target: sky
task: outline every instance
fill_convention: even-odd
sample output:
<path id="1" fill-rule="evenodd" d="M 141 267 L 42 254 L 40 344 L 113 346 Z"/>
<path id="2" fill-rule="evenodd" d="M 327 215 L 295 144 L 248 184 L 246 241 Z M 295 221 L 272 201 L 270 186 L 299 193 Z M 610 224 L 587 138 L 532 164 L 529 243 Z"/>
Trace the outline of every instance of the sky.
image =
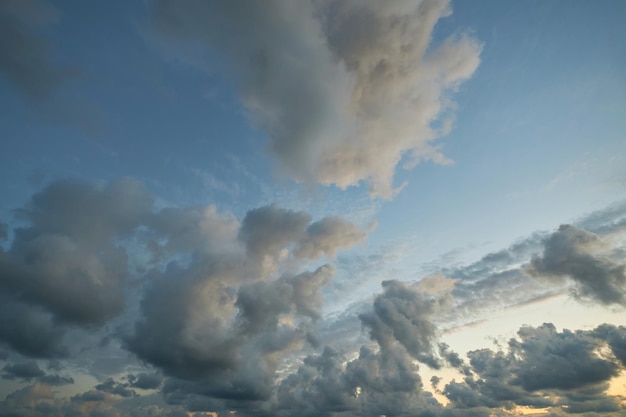
<path id="1" fill-rule="evenodd" d="M 90 2 L 71 0 L 2 0 L 0 10 L 0 416 L 153 417 L 161 416 L 462 417 L 534 415 L 557 416 L 625 416 L 626 412 L 626 27 L 625 1 L 535 0 L 258 0 L 159 0 Z"/>

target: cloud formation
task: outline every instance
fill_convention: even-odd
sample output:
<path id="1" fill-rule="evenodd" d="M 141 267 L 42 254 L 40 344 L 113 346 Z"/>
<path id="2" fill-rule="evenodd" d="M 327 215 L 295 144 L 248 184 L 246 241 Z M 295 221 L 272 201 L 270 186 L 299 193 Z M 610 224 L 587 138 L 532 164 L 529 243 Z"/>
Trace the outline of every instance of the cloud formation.
<path id="1" fill-rule="evenodd" d="M 396 168 L 404 159 L 409 167 L 423 160 L 449 163 L 432 141 L 450 129 L 453 118 L 450 96 L 463 81 L 471 77 L 479 64 L 481 46 L 470 35 L 454 34 L 433 44 L 433 30 L 437 22 L 451 13 L 449 1 L 388 2 L 340 0 L 306 1 L 295 4 L 278 0 L 250 2 L 243 6 L 215 1 L 184 1 L 156 0 L 151 3 L 152 28 L 163 39 L 180 42 L 202 42 L 225 56 L 251 120 L 269 136 L 269 147 L 284 173 L 299 182 L 330 184 L 343 188 L 367 181 L 371 194 L 388 198 L 395 194 L 393 179 Z"/>
<path id="2" fill-rule="evenodd" d="M 241 219 L 214 206 L 157 208 L 151 195 L 135 180 L 124 178 L 100 184 L 65 180 L 49 183 L 16 213 L 21 223 L 11 229 L 9 246 L 0 253 L 0 321 L 0 340 L 10 352 L 2 357 L 4 380 L 33 384 L 16 391 L 0 404 L 0 413 L 20 415 L 173 415 L 189 412 L 236 412 L 242 416 L 331 416 L 338 413 L 348 416 L 412 415 L 443 416 L 489 415 L 520 406 L 566 410 L 619 412 L 623 409 L 617 398 L 606 394 L 609 381 L 625 369 L 626 330 L 606 324 L 588 331 L 559 331 L 551 324 L 520 329 L 504 350 L 483 349 L 461 354 L 439 340 L 441 325 L 487 305 L 525 302 L 555 288 L 550 274 L 558 275 L 557 289 L 564 289 L 561 279 L 575 284 L 576 295 L 607 305 L 606 285 L 623 285 L 612 275 L 597 272 L 619 270 L 618 251 L 609 237 L 623 228 L 613 212 L 594 219 L 604 235 L 567 225 L 552 233 L 537 234 L 465 267 L 452 268 L 417 283 L 384 280 L 380 294 L 347 312 L 355 326 L 337 320 L 321 332 L 318 325 L 323 319 L 323 293 L 336 271 L 332 263 L 336 252 L 364 241 L 369 231 L 337 216 L 314 220 L 310 214 L 270 205 L 248 211 Z M 97 375 L 98 382 L 73 398 L 56 398 L 50 387 L 75 383 L 70 374 L 46 373 L 37 362 L 21 356 L 52 358 L 78 352 L 85 340 L 135 355 L 136 363 L 125 357 L 119 375 Z M 419 372 L 422 364 L 437 372 L 447 366 L 461 371 L 462 380 L 444 384 L 436 377 L 431 380 L 451 404 L 443 406 L 426 389 Z M 334 343 L 330 333 L 352 341 Z M 59 373 L 58 361 L 48 367 Z"/>
<path id="3" fill-rule="evenodd" d="M 558 230 L 546 239 L 545 248 L 542 255 L 533 257 L 527 270 L 532 276 L 561 279 L 568 276 L 576 285 L 571 291 L 575 297 L 585 300 L 591 300 L 607 305 L 616 304 L 626 307 L 626 265 L 615 261 L 605 255 L 609 247 L 598 235 L 571 225 L 562 225 Z"/>
<path id="4" fill-rule="evenodd" d="M 561 408 L 573 413 L 585 411 L 612 412 L 624 410 L 618 399 L 607 395 L 608 382 L 624 370 L 624 363 L 617 359 L 620 352 L 612 340 L 624 338 L 626 329 L 620 326 L 603 325 L 591 331 L 557 331 L 553 324 L 546 323 L 538 327 L 522 327 L 518 332 L 518 338 L 509 339 L 507 351 L 484 349 L 468 352 L 469 362 L 473 375 L 466 376 L 462 382 L 453 381 L 445 386 L 443 393 L 455 407 L 468 408 L 484 406 L 493 408 L 517 406 L 548 407 Z"/>
<path id="5" fill-rule="evenodd" d="M 231 214 L 218 212 L 216 206 L 156 209 L 151 196 L 138 181 L 122 177 L 104 185 L 70 180 L 55 181 L 34 195 L 28 203 L 16 212 L 24 225 L 13 230 L 14 237 L 8 250 L 0 249 L 0 310 L 4 313 L 0 322 L 0 339 L 10 347 L 27 356 L 42 357 L 62 356 L 69 353 L 63 344 L 64 334 L 74 326 L 93 331 L 123 313 L 127 297 L 143 299 L 141 307 L 146 320 L 137 325 L 137 335 L 130 339 L 136 353 L 166 368 L 167 359 L 159 356 L 158 349 L 168 350 L 173 342 L 185 346 L 183 341 L 170 341 L 171 337 L 183 334 L 192 339 L 203 325 L 214 330 L 223 327 L 223 343 L 243 344 L 242 337 L 230 333 L 238 298 L 242 311 L 238 319 L 245 320 L 245 307 L 252 310 L 265 300 L 245 298 L 245 286 L 256 282 L 274 290 L 286 285 L 289 292 L 286 314 L 298 314 L 310 320 L 317 319 L 321 301 L 319 291 L 332 275 L 333 267 L 325 266 L 311 272 L 288 273 L 280 270 L 285 259 L 291 259 L 289 269 L 298 268 L 296 249 L 304 245 L 319 245 L 307 251 L 308 262 L 363 241 L 367 234 L 352 223 L 334 217 L 312 222 L 309 214 L 269 206 L 250 211 L 241 223 Z M 132 280 L 152 281 L 143 295 L 132 287 Z M 218 352 L 224 348 L 216 334 L 204 335 L 214 342 Z M 143 343 L 161 341 L 148 355 L 142 347 Z M 127 247 L 132 247 L 135 258 L 130 263 Z M 201 370 L 193 360 L 188 369 Z M 315 232 L 317 224 L 325 225 L 321 232 Z M 148 329 L 154 319 L 155 329 Z"/>

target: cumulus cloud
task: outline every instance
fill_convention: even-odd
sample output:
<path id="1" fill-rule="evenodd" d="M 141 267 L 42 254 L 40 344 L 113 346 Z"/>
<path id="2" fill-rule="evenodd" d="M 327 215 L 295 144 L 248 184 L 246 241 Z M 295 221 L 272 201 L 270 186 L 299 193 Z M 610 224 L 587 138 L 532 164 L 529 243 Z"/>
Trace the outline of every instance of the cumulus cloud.
<path id="1" fill-rule="evenodd" d="M 601 237 L 588 231 L 569 225 L 562 225 L 559 229 L 547 238 L 545 242 L 545 248 L 542 254 L 533 258 L 527 270 L 532 276 L 561 279 L 567 277 L 576 284 L 572 291 L 575 297 L 586 300 L 592 300 L 607 305 L 616 304 L 626 307 L 626 265 L 616 262 L 606 255 L 608 247 Z"/>
<path id="2" fill-rule="evenodd" d="M 33 196 L 30 202 L 16 213 L 29 225 L 14 230 L 14 238 L 8 251 L 0 250 L 0 297 L 9 300 L 0 307 L 13 318 L 0 321 L 0 336 L 12 347 L 31 356 L 59 356 L 64 352 L 59 343 L 65 328 L 75 325 L 86 327 L 100 326 L 112 317 L 121 312 L 124 306 L 123 286 L 127 271 L 127 255 L 125 250 L 114 243 L 114 238 L 121 238 L 130 233 L 139 225 L 141 217 L 148 213 L 152 203 L 148 195 L 138 182 L 128 179 L 119 179 L 103 187 L 69 180 L 55 182 Z"/>
<path id="3" fill-rule="evenodd" d="M 17 212 L 24 223 L 10 232 L 14 237 L 0 254 L 0 313 L 0 340 L 13 351 L 1 374 L 6 378 L 35 383 L 29 388 L 15 393 L 1 404 L 0 413 L 17 414 L 18 405 L 25 415 L 157 415 L 170 413 L 236 410 L 238 415 L 311 416 L 341 414 L 348 416 L 413 415 L 436 416 L 488 415 L 505 406 L 551 407 L 556 410 L 620 410 L 620 404 L 606 394 L 607 383 L 624 369 L 626 338 L 624 327 L 604 325 L 588 331 L 557 331 L 553 325 L 522 328 L 503 351 L 484 349 L 461 355 L 439 341 L 439 324 L 478 302 L 499 299 L 516 300 L 511 293 L 538 283 L 527 276 L 524 262 L 561 273 L 566 267 L 543 260 L 557 258 L 566 263 L 588 255 L 603 261 L 617 258 L 606 238 L 581 229 L 534 235 L 467 267 L 453 268 L 415 283 L 383 281 L 381 293 L 346 313 L 362 331 L 348 350 L 344 341 L 333 344 L 328 335 L 320 337 L 318 323 L 323 320 L 323 293 L 336 271 L 330 263 L 337 251 L 363 241 L 369 231 L 336 216 L 314 220 L 310 214 L 270 205 L 251 210 L 241 219 L 214 206 L 156 208 L 149 193 L 137 181 L 122 179 L 102 184 L 62 181 L 49 184 Z M 68 400 L 55 399 L 48 387 L 73 383 L 70 375 L 46 374 L 37 363 L 14 356 L 55 357 L 69 353 L 70 342 L 80 341 L 80 329 L 101 329 L 91 334 L 96 343 L 118 343 L 146 366 L 141 373 L 128 373 L 140 368 L 120 367 L 125 377 L 98 376 L 98 384 Z M 425 388 L 419 373 L 420 363 L 439 370 L 445 365 L 461 371 L 463 379 L 443 386 L 441 380 L 431 379 L 452 404 L 444 408 Z M 146 389 L 160 391 L 160 410 L 138 405 Z"/>
<path id="4" fill-rule="evenodd" d="M 242 100 L 252 121 L 269 135 L 269 148 L 279 162 L 281 170 L 297 181 L 336 185 L 343 188 L 367 181 L 371 194 L 389 198 L 394 194 L 393 177 L 397 166 L 405 157 L 409 166 L 423 160 L 448 163 L 433 140 L 447 132 L 452 122 L 450 93 L 473 74 L 480 62 L 480 44 L 470 36 L 454 34 L 434 45 L 433 30 L 437 22 L 451 13 L 449 1 L 387 2 L 339 0 L 309 1 L 294 3 L 275 0 L 247 3 L 245 7 L 218 2 L 157 0 L 151 3 L 152 28 L 163 39 L 180 42 L 200 41 L 223 54 L 235 76 Z"/>
<path id="5" fill-rule="evenodd" d="M 440 368 L 439 360 L 435 357 L 435 342 L 437 335 L 436 327 L 432 321 L 432 316 L 443 310 L 450 301 L 448 297 L 435 298 L 424 295 L 407 284 L 396 281 L 383 281 L 384 292 L 376 297 L 373 304 L 373 312 L 362 314 L 360 318 L 364 325 L 370 328 L 370 335 L 379 345 L 383 352 L 392 348 L 396 341 L 400 343 L 412 357 L 434 368 Z"/>
<path id="6" fill-rule="evenodd" d="M 347 248 L 364 241 L 366 239 L 368 232 L 362 230 L 354 224 L 339 217 L 327 217 L 308 226 L 303 237 L 297 243 L 294 253 L 296 257 L 311 259 L 319 258 L 324 255 L 334 258 L 337 248 Z M 370 232 L 376 226 L 371 225 Z"/>
<path id="7" fill-rule="evenodd" d="M 251 256 L 262 259 L 265 255 L 276 255 L 289 244 L 300 239 L 303 234 L 305 229 L 311 220 L 311 216 L 306 213 L 283 209 L 273 205 L 271 205 L 249 211 L 243 221 L 239 237 L 245 244 L 248 252 Z"/>
<path id="8" fill-rule="evenodd" d="M 315 222 L 311 223 L 311 216 L 305 212 L 288 210 L 280 208 L 275 205 L 271 205 L 249 211 L 243 221 L 239 235 L 239 239 L 245 244 L 248 254 L 257 259 L 275 258 L 290 245 L 294 245 L 293 254 L 295 258 L 306 259 L 316 259 L 326 255 L 334 259 L 337 249 L 349 248 L 365 240 L 369 231 L 373 230 L 374 224 L 366 231 L 361 229 L 355 224 L 340 217 L 327 217 Z"/>
<path id="9" fill-rule="evenodd" d="M 484 349 L 468 352 L 472 375 L 466 376 L 462 382 L 453 381 L 444 388 L 443 393 L 455 406 L 463 408 L 484 406 L 489 407 L 508 407 L 515 405 L 538 407 L 561 407 L 571 412 L 578 410 L 616 411 L 622 408 L 616 399 L 607 395 L 608 382 L 625 368 L 622 362 L 616 358 L 620 353 L 617 341 L 624 338 L 624 328 L 607 325 L 588 331 L 557 331 L 554 325 L 547 323 L 537 327 L 522 327 L 518 332 L 518 338 L 509 339 L 508 351 Z"/>
<path id="10" fill-rule="evenodd" d="M 327 266 L 316 271 L 280 276 L 279 265 L 286 259 L 291 259 L 290 270 L 297 269 L 300 255 L 295 255 L 296 249 L 308 245 L 320 244 L 305 258 L 315 259 L 362 241 L 367 233 L 348 221 L 333 217 L 313 222 L 310 214 L 269 206 L 249 211 L 242 223 L 231 214 L 219 212 L 215 206 L 156 209 L 151 196 L 139 182 L 126 177 L 102 184 L 65 180 L 53 182 L 34 195 L 28 203 L 16 212 L 25 225 L 12 230 L 14 237 L 8 249 L 0 249 L 0 310 L 0 338 L 7 345 L 25 355 L 37 357 L 58 357 L 68 353 L 62 342 L 69 328 L 97 329 L 124 311 L 126 297 L 142 298 L 141 311 L 147 319 L 138 323 L 132 351 L 160 366 L 169 368 L 168 360 L 159 353 L 187 346 L 190 359 L 199 357 L 193 350 L 201 348 L 198 332 L 203 328 L 224 331 L 201 336 L 212 342 L 220 356 L 219 362 L 234 352 L 228 346 L 241 345 L 243 337 L 233 330 L 233 321 L 238 309 L 236 303 L 240 287 L 261 280 L 276 289 L 283 285 L 289 287 L 288 313 L 314 320 L 318 319 L 321 300 L 320 290 L 333 274 L 333 267 Z M 182 374 L 185 369 L 202 371 L 206 357 L 200 360 L 201 366 L 192 360 L 184 367 L 178 358 Z M 140 288 L 130 290 L 139 279 L 153 282 L 142 297 Z M 191 348 L 182 341 L 170 341 L 176 335 L 191 342 Z M 127 248 L 131 245 L 135 259 L 129 262 Z M 143 348 L 154 342 L 160 347 Z M 326 225 L 318 233 L 317 224 Z M 350 232 L 341 238 L 338 233 Z"/>

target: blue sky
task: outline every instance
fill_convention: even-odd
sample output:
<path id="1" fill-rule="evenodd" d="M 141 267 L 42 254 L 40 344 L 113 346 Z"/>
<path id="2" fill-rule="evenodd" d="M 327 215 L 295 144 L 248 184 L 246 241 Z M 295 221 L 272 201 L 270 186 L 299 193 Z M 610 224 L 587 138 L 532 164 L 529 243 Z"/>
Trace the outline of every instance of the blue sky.
<path id="1" fill-rule="evenodd" d="M 626 294 L 624 267 L 626 199 L 626 7 L 622 1 L 369 1 L 335 0 L 288 2 L 141 1 L 92 3 L 72 1 L 8 0 L 0 6 L 0 194 L 0 225 L 6 238 L 0 244 L 0 297 L 3 315 L 17 319 L 0 323 L 0 414 L 34 415 L 126 413 L 134 407 L 147 415 L 174 413 L 257 415 L 462 415 L 516 414 L 533 407 L 545 413 L 624 413 L 623 353 Z M 536 369 L 555 348 L 565 369 L 575 373 L 569 384 Z M 506 370 L 497 378 L 487 369 L 506 356 Z M 575 351 L 587 369 L 567 363 Z M 334 385 L 337 397 L 317 389 Z M 507 387 L 507 395 L 493 391 L 494 385 Z"/>

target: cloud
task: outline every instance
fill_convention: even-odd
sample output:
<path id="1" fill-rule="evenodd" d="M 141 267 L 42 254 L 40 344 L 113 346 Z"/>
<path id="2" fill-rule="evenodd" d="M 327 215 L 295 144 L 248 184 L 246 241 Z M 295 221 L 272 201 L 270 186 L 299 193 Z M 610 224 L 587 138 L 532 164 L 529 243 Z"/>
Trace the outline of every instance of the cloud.
<path id="1" fill-rule="evenodd" d="M 0 323 L 0 333 L 11 346 L 33 356 L 53 356 L 60 351 L 59 340 L 65 326 L 76 325 L 89 327 L 98 326 L 122 311 L 124 304 L 123 285 L 127 270 L 127 255 L 124 249 L 114 244 L 113 239 L 129 234 L 139 225 L 141 217 L 150 212 L 151 200 L 140 184 L 130 179 L 119 179 L 103 187 L 72 181 L 57 181 L 33 196 L 30 202 L 17 214 L 30 225 L 14 230 L 14 238 L 8 251 L 0 250 L 0 296 L 11 300 L 1 308 L 14 313 L 16 323 Z M 28 335 L 15 324 L 28 321 Z"/>
<path id="2" fill-rule="evenodd" d="M 22 91 L 29 96 L 36 99 L 41 99 L 49 95 L 53 89 L 69 77 L 70 73 L 66 70 L 58 68 L 52 61 L 50 56 L 51 44 L 47 39 L 36 34 L 37 29 L 42 26 L 47 26 L 58 21 L 58 11 L 46 2 L 38 0 L 7 0 L 0 3 L 0 72 L 18 87 Z"/>
<path id="3" fill-rule="evenodd" d="M 52 386 L 56 386 L 72 384 L 76 381 L 70 376 L 54 375 L 46 375 L 38 378 L 39 382 L 48 385 Z"/>
<path id="4" fill-rule="evenodd" d="M 271 205 L 249 211 L 243 221 L 239 237 L 245 243 L 247 251 L 251 256 L 262 260 L 266 255 L 275 256 L 290 243 L 298 240 L 311 220 L 311 216 L 306 213 L 283 209 L 273 205 Z"/>
<path id="5" fill-rule="evenodd" d="M 294 251 L 295 256 L 300 258 L 315 259 L 325 255 L 334 258 L 337 248 L 348 248 L 365 240 L 369 233 L 360 229 L 354 224 L 339 217 L 327 217 L 308 226 L 302 239 L 299 240 Z M 370 232 L 376 226 L 371 225 Z"/>
<path id="6" fill-rule="evenodd" d="M 439 360 L 435 357 L 435 342 L 437 334 L 436 327 L 432 321 L 432 316 L 444 309 L 450 301 L 447 297 L 436 299 L 424 295 L 408 285 L 397 281 L 383 281 L 384 292 L 376 297 L 373 304 L 373 312 L 362 314 L 360 318 L 364 325 L 370 328 L 370 335 L 379 345 L 383 353 L 392 347 L 395 341 L 400 343 L 412 357 L 434 368 L 440 368 Z"/>
<path id="7" fill-rule="evenodd" d="M 64 330 L 53 321 L 52 316 L 41 307 L 28 304 L 15 300 L 8 294 L 0 293 L 0 341 L 4 342 L 11 348 L 27 356 L 36 357 L 57 357 L 66 356 L 67 351 L 62 342 Z"/>
<path id="8" fill-rule="evenodd" d="M 624 338 L 624 328 L 604 324 L 591 331 L 557 331 L 554 325 L 546 323 L 538 327 L 522 327 L 518 332 L 518 338 L 509 339 L 508 351 L 484 349 L 468 352 L 472 375 L 466 376 L 463 382 L 452 382 L 446 385 L 443 392 L 455 407 L 465 408 L 482 406 L 491 407 L 508 407 L 515 405 L 538 407 L 561 407 L 569 412 L 580 412 L 575 410 L 617 411 L 621 408 L 616 399 L 605 394 L 609 381 L 624 369 L 624 364 L 615 358 L 619 355 L 619 348 L 613 349 L 612 341 Z"/>
<path id="9" fill-rule="evenodd" d="M 572 291 L 575 297 L 585 300 L 592 300 L 607 305 L 616 304 L 626 307 L 626 265 L 618 263 L 601 253 L 606 252 L 607 246 L 598 235 L 571 225 L 563 225 L 546 239 L 543 254 L 533 257 L 527 270 L 532 276 L 542 278 L 555 279 L 570 278 L 576 285 Z"/>
<path id="10" fill-rule="evenodd" d="M 13 230 L 14 237 L 7 250 L 0 249 L 0 300 L 4 319 L 0 319 L 0 338 L 12 348 L 27 356 L 56 357 L 69 353 L 63 346 L 64 335 L 74 326 L 90 330 L 99 328 L 124 311 L 126 297 L 131 297 L 133 302 L 142 297 L 142 289 L 133 289 L 132 281 L 148 279 L 161 285 L 148 286 L 141 306 L 142 312 L 162 327 L 152 336 L 138 324 L 139 333 L 151 340 L 168 340 L 171 336 L 187 331 L 190 338 L 196 330 L 184 327 L 184 323 L 200 326 L 202 321 L 190 307 L 213 303 L 204 324 L 224 325 L 236 315 L 235 301 L 240 287 L 261 280 L 277 280 L 282 273 L 279 269 L 298 270 L 301 256 L 295 256 L 296 249 L 306 247 L 307 258 L 315 259 L 362 241 L 368 233 L 339 217 L 325 218 L 311 224 L 310 214 L 269 206 L 249 211 L 241 224 L 231 213 L 220 213 L 215 206 L 155 209 L 152 198 L 141 183 L 126 177 L 102 184 L 65 180 L 53 182 L 34 195 L 26 205 L 14 213 L 26 224 Z M 310 273 L 290 273 L 271 285 L 287 285 L 290 290 L 289 312 L 313 320 L 318 319 L 321 300 L 319 292 L 334 271 L 330 266 Z M 226 325 L 223 343 L 240 345 L 241 336 L 230 335 L 231 330 Z M 134 352 L 142 352 L 143 341 L 136 339 Z M 133 249 L 133 258 L 130 263 L 127 247 Z M 166 350 L 174 342 L 164 342 L 161 348 Z M 146 354 L 163 366 L 163 360 Z M 291 259 L 288 269 L 281 264 Z M 157 348 L 149 350 L 157 356 Z"/>
<path id="11" fill-rule="evenodd" d="M 468 35 L 453 35 L 436 44 L 432 42 L 434 28 L 437 22 L 451 13 L 448 1 L 422 2 L 389 2 L 340 0 L 306 1 L 295 4 L 278 1 L 250 2 L 244 7 L 218 2 L 157 0 L 151 3 L 151 27 L 160 38 L 174 42 L 201 42 L 224 55 L 238 85 L 241 98 L 251 120 L 269 136 L 269 148 L 278 161 L 282 172 L 299 182 L 333 184 L 343 188 L 367 181 L 371 194 L 390 198 L 394 193 L 393 178 L 397 165 L 406 157 L 411 165 L 425 159 L 441 163 L 449 163 L 432 141 L 447 132 L 452 124 L 450 94 L 465 80 L 471 77 L 479 64 L 480 44 Z"/>
<path id="12" fill-rule="evenodd" d="M 29 361 L 10 365 L 5 365 L 3 369 L 4 374 L 3 375 L 3 379 L 21 379 L 29 381 L 34 378 L 40 377 L 46 375 L 39 367 L 36 361 Z"/>
<path id="13" fill-rule="evenodd" d="M 129 384 L 116 382 L 113 378 L 107 378 L 105 381 L 93 387 L 97 390 L 119 396 L 124 397 L 132 397 L 139 395 L 133 390 L 128 388 Z"/>
<path id="14" fill-rule="evenodd" d="M 141 373 L 137 375 L 129 375 L 128 379 L 132 387 L 142 389 L 155 389 L 159 387 L 163 382 L 163 378 L 160 373 L 156 372 L 151 374 L 145 373 Z"/>
<path id="15" fill-rule="evenodd" d="M 6 363 L 4 377 L 36 383 L 0 404 L 0 414 L 15 413 L 16 399 L 42 392 L 46 395 L 21 408 L 31 415 L 155 415 L 171 413 L 237 410 L 238 415 L 312 416 L 342 413 L 347 416 L 409 415 L 438 416 L 490 415 L 503 407 L 549 407 L 555 410 L 622 410 L 616 399 L 605 394 L 607 383 L 624 369 L 626 338 L 624 327 L 605 325 L 586 331 L 557 331 L 553 325 L 522 328 L 505 350 L 482 349 L 462 355 L 439 341 L 440 326 L 460 314 L 471 313 L 478 303 L 517 302 L 553 289 L 529 278 L 523 265 L 533 259 L 551 257 L 554 234 L 537 234 L 465 267 L 456 267 L 414 283 L 384 280 L 381 293 L 345 312 L 342 319 L 323 316 L 323 294 L 336 272 L 331 260 L 338 250 L 363 242 L 369 231 L 338 217 L 315 218 L 303 211 L 288 210 L 272 205 L 251 210 L 241 219 L 214 206 L 157 208 L 146 189 L 134 180 L 122 179 L 100 184 L 69 181 L 50 183 L 16 213 L 25 223 L 11 231 L 12 240 L 0 256 L 0 324 L 0 338 L 13 352 L 32 357 L 55 357 L 72 354 L 75 367 L 96 363 L 95 346 L 102 355 L 111 353 L 119 365 L 119 376 L 97 375 L 98 384 L 66 401 L 47 394 L 46 387 L 73 383 L 71 375 L 47 374 L 33 361 Z M 603 237 L 581 229 L 565 238 L 567 252 L 588 254 L 601 259 L 615 259 L 618 255 L 607 233 Z M 426 390 L 419 374 L 420 363 L 439 370 L 446 366 L 461 371 L 463 380 L 437 385 L 452 404 L 445 408 Z M 146 389 L 160 392 L 160 411 L 139 404 Z M 65 290 L 65 306 L 59 300 Z M 515 297 L 521 287 L 526 294 Z M 81 297 L 95 301 L 90 306 Z"/>

